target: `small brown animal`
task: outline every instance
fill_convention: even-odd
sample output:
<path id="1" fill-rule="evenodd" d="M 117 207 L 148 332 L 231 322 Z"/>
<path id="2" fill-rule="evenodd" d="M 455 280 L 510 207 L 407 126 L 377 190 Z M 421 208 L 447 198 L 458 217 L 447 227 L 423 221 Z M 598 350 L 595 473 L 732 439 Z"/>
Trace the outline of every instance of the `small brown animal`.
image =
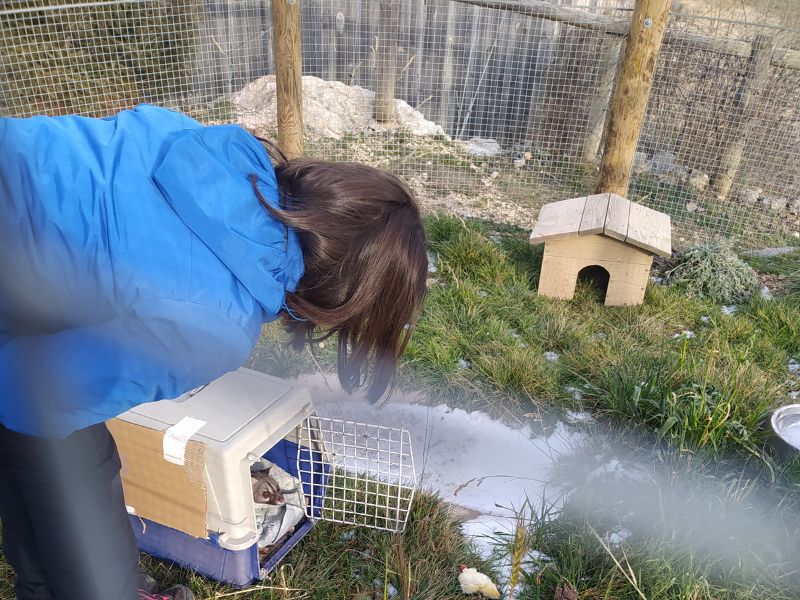
<path id="1" fill-rule="evenodd" d="M 280 506 L 285 505 L 285 500 L 278 483 L 270 474 L 271 466 L 267 469 L 250 473 L 253 493 L 253 498 L 256 503 Z"/>

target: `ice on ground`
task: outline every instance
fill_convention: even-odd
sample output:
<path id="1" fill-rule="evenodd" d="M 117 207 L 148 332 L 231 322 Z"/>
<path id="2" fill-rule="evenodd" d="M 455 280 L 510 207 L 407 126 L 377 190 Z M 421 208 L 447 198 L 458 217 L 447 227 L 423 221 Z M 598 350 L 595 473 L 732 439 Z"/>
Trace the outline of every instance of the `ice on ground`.
<path id="1" fill-rule="evenodd" d="M 546 494 L 548 500 L 558 495 L 557 490 L 546 489 L 554 459 L 574 448 L 586 435 L 573 430 L 563 423 L 557 423 L 547 435 L 535 435 L 527 425 L 514 429 L 480 412 L 468 412 L 443 405 L 431 406 L 412 403 L 419 400 L 418 396 L 397 396 L 381 408 L 348 396 L 334 388 L 332 377 L 330 389 L 317 378 L 316 385 L 310 385 L 317 414 L 324 417 L 362 422 L 381 426 L 404 428 L 410 433 L 419 488 L 437 491 L 443 500 L 486 515 L 509 516 L 507 508 L 520 507 L 529 499 L 534 505 Z"/>

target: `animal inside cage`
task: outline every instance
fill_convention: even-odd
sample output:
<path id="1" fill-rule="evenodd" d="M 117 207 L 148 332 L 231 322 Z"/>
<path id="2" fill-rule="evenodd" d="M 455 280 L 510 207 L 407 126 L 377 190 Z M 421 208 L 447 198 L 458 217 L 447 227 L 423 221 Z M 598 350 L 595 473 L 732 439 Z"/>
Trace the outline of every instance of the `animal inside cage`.
<path id="1" fill-rule="evenodd" d="M 325 471 L 327 477 L 323 496 L 314 496 L 315 488 L 311 488 L 311 497 L 306 506 L 306 515 L 313 519 L 315 510 L 321 519 L 391 531 L 403 531 L 407 522 L 415 491 L 416 479 L 409 432 L 401 429 L 313 416 L 305 419 L 301 427 L 298 469 L 301 478 Z M 313 451 L 317 446 L 321 452 Z"/>
<path id="2" fill-rule="evenodd" d="M 108 424 L 120 451 L 125 499 L 141 551 L 179 564 L 216 580 L 243 586 L 267 576 L 320 519 L 392 531 L 402 531 L 407 521 L 416 483 L 409 433 L 405 430 L 317 417 L 308 389 L 246 369 L 240 369 L 178 399 L 137 406 Z"/>

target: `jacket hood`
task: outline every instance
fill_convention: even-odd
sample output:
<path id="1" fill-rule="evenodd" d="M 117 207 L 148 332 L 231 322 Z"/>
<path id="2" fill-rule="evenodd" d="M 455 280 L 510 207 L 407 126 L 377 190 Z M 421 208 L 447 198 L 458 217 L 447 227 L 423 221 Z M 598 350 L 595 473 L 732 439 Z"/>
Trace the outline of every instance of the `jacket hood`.
<path id="1" fill-rule="evenodd" d="M 272 217 L 260 204 L 253 191 L 250 176 L 257 175 L 259 191 L 271 206 L 278 207 L 278 188 L 272 163 L 261 143 L 240 127 L 233 125 L 221 125 L 181 131 L 167 136 L 156 161 L 152 176 L 153 182 L 180 219 L 225 265 L 237 279 L 260 304 L 267 315 L 274 318 L 284 306 L 286 292 L 294 292 L 303 273 L 304 267 L 299 241 L 295 232 Z"/>

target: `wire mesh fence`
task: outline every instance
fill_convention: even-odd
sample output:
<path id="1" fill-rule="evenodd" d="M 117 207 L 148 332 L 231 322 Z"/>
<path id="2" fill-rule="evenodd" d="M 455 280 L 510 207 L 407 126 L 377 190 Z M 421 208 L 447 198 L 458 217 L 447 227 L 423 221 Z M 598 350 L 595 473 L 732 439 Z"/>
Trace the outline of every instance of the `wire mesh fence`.
<path id="1" fill-rule="evenodd" d="M 513 0 L 301 0 L 306 153 L 336 160 L 357 160 L 391 170 L 407 179 L 425 206 L 530 228 L 542 204 L 592 191 L 612 92 L 631 15 L 631 2 L 595 0 L 589 5 Z M 629 197 L 673 216 L 677 244 L 713 235 L 735 238 L 741 247 L 785 242 L 800 231 L 800 116 L 800 30 L 786 7 L 782 12 L 764 0 L 761 12 L 727 13 L 710 1 L 691 0 L 685 7 L 675 5 L 658 62 L 645 122 L 637 149 Z M 181 109 L 205 122 L 238 122 L 259 134 L 275 135 L 277 128 L 271 18 L 269 0 L 115 0 L 94 2 L 35 0 L 0 1 L 0 115 L 79 113 L 103 116 L 144 101 Z"/>

